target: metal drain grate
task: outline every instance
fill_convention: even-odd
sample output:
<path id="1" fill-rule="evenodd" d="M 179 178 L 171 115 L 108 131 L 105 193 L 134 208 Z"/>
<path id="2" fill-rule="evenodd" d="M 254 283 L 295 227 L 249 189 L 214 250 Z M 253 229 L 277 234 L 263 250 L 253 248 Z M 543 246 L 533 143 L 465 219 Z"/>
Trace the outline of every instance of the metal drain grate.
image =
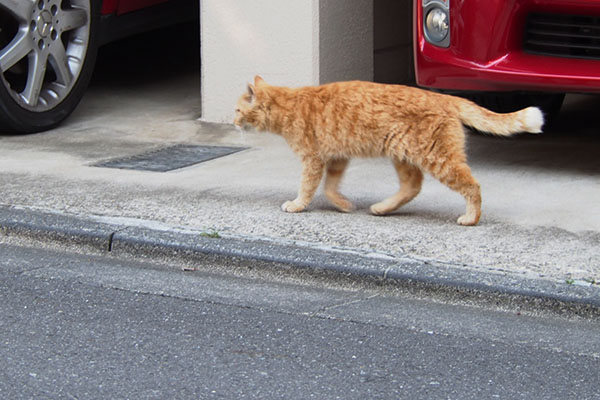
<path id="1" fill-rule="evenodd" d="M 246 147 L 213 146 L 193 145 L 176 145 L 173 146 L 132 156 L 114 159 L 93 164 L 92 166 L 98 167 L 136 170 L 158 172 L 165 172 L 189 166 L 235 153 L 247 149 Z"/>

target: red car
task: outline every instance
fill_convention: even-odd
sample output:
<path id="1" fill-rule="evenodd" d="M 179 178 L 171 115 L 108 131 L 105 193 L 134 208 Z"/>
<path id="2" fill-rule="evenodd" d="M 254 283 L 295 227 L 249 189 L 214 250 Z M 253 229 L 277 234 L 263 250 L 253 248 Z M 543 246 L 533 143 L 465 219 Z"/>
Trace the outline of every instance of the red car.
<path id="1" fill-rule="evenodd" d="M 0 0 L 0 134 L 37 132 L 56 126 L 72 112 L 82 97 L 92 75 L 98 47 L 111 41 L 130 35 L 165 26 L 197 19 L 199 15 L 198 0 Z"/>
<path id="2" fill-rule="evenodd" d="M 600 93 L 600 0 L 414 0 L 414 50 L 416 79 L 419 85 L 444 91 L 470 95 L 486 105 L 499 111 L 507 111 L 529 105 L 539 105 L 551 112 L 558 111 L 565 92 L 591 92 Z"/>

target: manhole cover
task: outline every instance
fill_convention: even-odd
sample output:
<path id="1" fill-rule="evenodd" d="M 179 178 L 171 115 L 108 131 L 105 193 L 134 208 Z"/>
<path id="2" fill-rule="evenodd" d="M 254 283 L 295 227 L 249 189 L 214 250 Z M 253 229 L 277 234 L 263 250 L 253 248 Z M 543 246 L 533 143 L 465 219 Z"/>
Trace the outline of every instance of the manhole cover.
<path id="1" fill-rule="evenodd" d="M 99 167 L 136 170 L 159 172 L 166 172 L 232 154 L 248 148 L 242 147 L 216 146 L 188 145 L 177 145 L 169 147 L 151 151 L 137 155 L 114 159 L 93 164 L 92 166 Z"/>

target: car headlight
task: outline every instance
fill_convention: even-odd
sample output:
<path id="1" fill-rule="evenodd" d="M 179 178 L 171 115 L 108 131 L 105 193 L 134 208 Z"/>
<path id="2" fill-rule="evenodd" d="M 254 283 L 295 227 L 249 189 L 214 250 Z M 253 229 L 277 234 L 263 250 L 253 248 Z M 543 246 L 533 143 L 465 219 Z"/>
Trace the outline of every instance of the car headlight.
<path id="1" fill-rule="evenodd" d="M 449 0 L 422 0 L 423 10 L 423 27 L 426 40 L 430 43 L 440 47 L 449 47 L 450 41 L 450 29 Z"/>

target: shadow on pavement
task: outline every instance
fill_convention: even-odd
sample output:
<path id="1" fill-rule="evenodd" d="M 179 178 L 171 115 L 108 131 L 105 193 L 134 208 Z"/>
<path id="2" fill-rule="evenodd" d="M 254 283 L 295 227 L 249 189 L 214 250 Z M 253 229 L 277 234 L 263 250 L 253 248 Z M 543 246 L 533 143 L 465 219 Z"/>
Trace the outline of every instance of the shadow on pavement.
<path id="1" fill-rule="evenodd" d="M 163 81 L 178 75 L 199 75 L 200 67 L 200 46 L 199 27 L 198 23 L 188 23 L 140 34 L 108 44 L 100 48 L 94 76 L 90 86 L 127 87 L 131 88 L 146 85 L 150 82 Z"/>
<path id="2" fill-rule="evenodd" d="M 573 172 L 587 174 L 600 174 L 600 164 L 598 160 L 600 148 L 600 112 L 600 96 L 594 95 L 568 95 L 559 115 L 540 135 L 523 134 L 512 138 L 502 138 L 476 133 L 469 134 L 469 159 L 472 164 L 484 164 L 488 165 L 532 168 L 559 173 Z"/>

